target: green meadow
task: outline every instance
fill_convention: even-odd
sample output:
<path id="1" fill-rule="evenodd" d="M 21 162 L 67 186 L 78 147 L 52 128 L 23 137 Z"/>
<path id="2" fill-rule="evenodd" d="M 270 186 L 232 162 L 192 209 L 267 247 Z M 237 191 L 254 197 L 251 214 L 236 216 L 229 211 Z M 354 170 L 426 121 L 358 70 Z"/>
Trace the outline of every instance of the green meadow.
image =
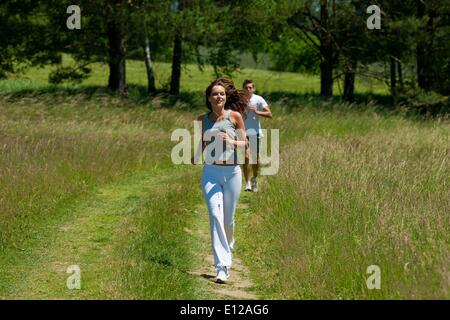
<path id="1" fill-rule="evenodd" d="M 94 64 L 92 76 L 80 85 L 48 85 L 47 79 L 50 68 L 37 68 L 0 82 L 0 299 L 222 299 L 230 296 L 216 292 L 215 285 L 197 271 L 205 267 L 204 257 L 210 254 L 208 219 L 200 188 L 201 166 L 173 165 L 169 156 L 175 143 L 170 138 L 171 132 L 180 127 L 193 131 L 193 119 L 206 111 L 202 92 L 214 77 L 210 66 L 201 71 L 192 64 L 183 69 L 180 97 L 172 97 L 162 94 L 147 98 L 144 62 L 130 60 L 127 64 L 128 98 L 113 96 L 105 89 L 108 72 L 107 65 Z M 243 68 L 233 78 L 238 86 L 246 78 L 254 78 L 258 92 L 269 101 L 274 117 L 262 120 L 263 127 L 280 131 L 280 168 L 276 175 L 260 177 L 259 193 L 242 193 L 236 216 L 236 255 L 246 267 L 251 286 L 245 290 L 262 299 L 450 299 L 450 140 L 450 121 L 445 118 L 421 118 L 407 115 L 402 109 L 389 110 L 370 97 L 387 98 L 388 90 L 384 84 L 358 79 L 356 91 L 366 101 L 350 105 L 338 100 L 324 101 L 317 98 L 321 83 L 316 76 Z M 66 285 L 69 265 L 79 265 L 81 272 L 81 290 L 70 290 Z M 158 89 L 166 88 L 170 75 L 169 64 L 155 63 Z M 367 267 L 377 265 L 381 273 L 380 289 L 369 289 Z M 339 94 L 338 82 L 334 93 Z"/>
<path id="2" fill-rule="evenodd" d="M 265 92 L 276 92 L 306 94 L 318 94 L 320 90 L 320 77 L 305 74 L 282 72 L 242 67 L 232 76 L 235 83 L 241 85 L 244 80 L 250 78 L 256 82 L 258 91 Z M 49 71 L 55 69 L 50 66 L 40 68 L 33 68 L 25 74 L 13 75 L 9 81 L 0 81 L 0 91 L 5 92 L 12 92 L 28 90 L 56 90 L 55 86 L 47 85 Z M 208 82 L 214 79 L 214 71 L 212 67 L 207 65 L 201 71 L 196 65 L 188 64 L 183 66 L 181 82 L 182 92 L 203 92 Z M 59 90 L 64 88 L 71 90 L 81 87 L 92 86 L 107 86 L 109 70 L 107 65 L 96 63 L 91 65 L 92 71 L 91 76 L 80 85 L 58 85 Z M 146 87 L 147 81 L 145 74 L 145 62 L 132 60 L 127 62 L 127 83 L 133 87 L 137 86 Z M 356 92 L 360 94 L 388 94 L 388 87 L 382 82 L 365 78 L 360 78 L 356 87 Z M 157 88 L 161 89 L 168 87 L 170 80 L 171 64 L 155 62 L 154 67 Z M 63 56 L 63 66 L 71 66 L 75 62 L 68 56 Z M 343 85 L 336 82 L 334 89 L 336 94 L 342 94 Z M 244 64 L 251 66 L 248 61 Z"/>

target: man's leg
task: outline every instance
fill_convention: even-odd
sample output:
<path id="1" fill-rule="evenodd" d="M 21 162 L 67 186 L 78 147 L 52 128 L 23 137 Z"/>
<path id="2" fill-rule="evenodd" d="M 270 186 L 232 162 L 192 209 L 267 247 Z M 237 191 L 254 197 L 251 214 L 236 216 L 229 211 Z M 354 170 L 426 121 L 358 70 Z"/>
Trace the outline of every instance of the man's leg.
<path id="1" fill-rule="evenodd" d="M 259 167 L 259 163 L 257 162 L 256 164 L 252 164 L 253 177 L 251 179 L 251 189 L 253 192 L 257 192 L 258 190 L 257 182 L 257 178 Z"/>
<path id="2" fill-rule="evenodd" d="M 259 168 L 259 160 L 260 138 L 258 134 L 256 137 L 256 150 L 253 150 L 252 157 L 253 161 L 252 162 L 252 166 L 253 176 L 251 180 L 251 185 L 253 193 L 258 191 L 257 183 L 257 179 Z"/>
<path id="3" fill-rule="evenodd" d="M 251 186 L 249 178 L 250 171 L 249 164 L 249 159 L 248 144 L 248 140 L 247 143 L 245 151 L 245 160 L 243 166 L 244 175 L 246 184 L 245 191 L 251 191 Z"/>
<path id="4" fill-rule="evenodd" d="M 245 181 L 247 182 L 249 179 L 249 159 L 246 154 L 245 159 L 245 161 L 243 165 Z"/>
<path id="5" fill-rule="evenodd" d="M 253 177 L 257 178 L 259 169 L 259 162 L 255 163 L 257 164 L 252 164 Z"/>

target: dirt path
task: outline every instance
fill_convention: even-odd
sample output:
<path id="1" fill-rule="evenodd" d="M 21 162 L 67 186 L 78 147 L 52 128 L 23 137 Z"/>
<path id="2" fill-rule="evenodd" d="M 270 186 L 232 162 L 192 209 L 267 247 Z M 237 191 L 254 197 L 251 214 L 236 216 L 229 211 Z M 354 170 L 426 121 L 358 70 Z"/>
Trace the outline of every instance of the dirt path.
<path id="1" fill-rule="evenodd" d="M 213 264 L 213 259 L 210 242 L 208 213 L 205 205 L 201 204 L 198 208 L 201 217 L 195 227 L 195 231 L 187 230 L 187 232 L 195 232 L 202 240 L 203 245 L 202 247 L 203 257 L 202 262 L 197 269 L 194 270 L 190 273 L 202 277 L 207 284 L 207 287 L 213 294 L 214 299 L 226 299 L 249 300 L 257 299 L 256 295 L 253 291 L 254 286 L 250 278 L 250 273 L 248 269 L 239 258 L 239 250 L 233 254 L 233 265 L 230 271 L 230 277 L 225 284 L 219 284 L 215 283 L 215 276 L 216 276 Z M 242 213 L 242 209 L 247 205 L 241 203 L 236 211 L 236 215 Z M 236 238 L 237 246 L 239 240 Z M 246 196 L 244 193 L 240 196 Z"/>

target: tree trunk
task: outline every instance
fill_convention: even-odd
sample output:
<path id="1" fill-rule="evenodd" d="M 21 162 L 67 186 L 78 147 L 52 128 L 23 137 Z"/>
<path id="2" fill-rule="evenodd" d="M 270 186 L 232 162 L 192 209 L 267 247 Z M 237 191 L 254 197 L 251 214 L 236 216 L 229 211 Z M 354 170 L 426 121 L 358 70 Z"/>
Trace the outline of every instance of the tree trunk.
<path id="1" fill-rule="evenodd" d="M 391 102 L 394 107 L 397 103 L 397 93 L 396 74 L 396 62 L 395 58 L 391 56 L 390 59 L 390 76 L 391 96 Z"/>
<path id="2" fill-rule="evenodd" d="M 109 70 L 110 70 L 108 83 L 108 87 L 112 90 L 122 95 L 127 95 L 126 76 L 126 64 L 125 66 L 126 59 L 125 38 L 119 22 L 113 20 L 108 23 L 108 29 L 107 27 L 109 46 Z"/>
<path id="3" fill-rule="evenodd" d="M 418 83 L 419 87 L 427 91 L 431 90 L 433 86 L 433 78 L 432 74 L 433 56 L 434 36 L 435 30 L 434 23 L 437 13 L 433 7 L 432 9 L 432 4 L 428 2 L 428 11 L 425 3 L 420 0 L 417 0 L 417 18 L 423 18 L 427 13 L 428 19 L 425 32 L 425 39 L 418 44 L 416 53 L 417 61 L 417 71 Z"/>
<path id="4" fill-rule="evenodd" d="M 321 12 L 321 18 L 320 22 L 321 26 L 320 46 L 321 56 L 321 62 L 320 66 L 321 72 L 321 96 L 327 98 L 331 98 L 333 95 L 333 45 L 331 37 L 329 33 L 329 24 L 328 1 L 326 0 L 321 0 L 320 4 Z"/>
<path id="5" fill-rule="evenodd" d="M 426 90 L 428 86 L 426 78 L 426 69 L 427 65 L 426 58 L 426 46 L 425 41 L 420 41 L 417 46 L 416 52 L 417 66 L 417 73 L 418 83 L 419 87 Z M 417 18 L 423 18 L 425 14 L 425 5 L 421 0 L 417 0 Z"/>
<path id="6" fill-rule="evenodd" d="M 344 88 L 343 99 L 351 103 L 354 102 L 354 98 L 355 78 L 356 70 L 357 66 L 357 62 L 353 59 L 348 62 L 348 63 L 345 68 L 345 73 Z"/>
<path id="7" fill-rule="evenodd" d="M 173 54 L 172 67 L 171 81 L 170 88 L 170 94 L 177 95 L 180 93 L 181 68 L 182 54 L 182 40 L 181 35 L 182 34 L 178 33 L 175 35 L 174 44 Z"/>
<path id="8" fill-rule="evenodd" d="M 156 88 L 155 81 L 154 72 L 151 58 L 150 47 L 150 43 L 148 38 L 146 35 L 144 45 L 145 58 L 145 62 L 147 74 L 148 85 L 148 89 L 147 90 L 149 94 L 152 94 L 156 92 Z"/>
<path id="9" fill-rule="evenodd" d="M 427 64 L 425 67 L 425 84 L 426 82 L 425 90 L 429 91 L 433 89 L 434 85 L 433 67 L 435 62 L 434 59 L 434 51 L 433 46 L 434 48 L 435 29 L 434 22 L 437 17 L 437 13 L 431 6 L 433 4 L 429 3 L 430 8 L 428 13 L 429 19 L 427 25 L 427 39 L 426 44 L 427 42 L 426 54 Z"/>
<path id="10" fill-rule="evenodd" d="M 397 64 L 398 77 L 400 88 L 402 91 L 404 88 L 404 84 L 403 77 L 402 64 L 400 60 L 399 61 L 398 59 Z"/>
<path id="11" fill-rule="evenodd" d="M 420 43 L 417 47 L 416 53 L 417 65 L 417 72 L 418 86 L 426 91 L 428 87 L 429 87 L 427 82 L 426 69 L 426 54 L 425 47 L 421 44 Z"/>
<path id="12" fill-rule="evenodd" d="M 321 72 L 321 96 L 325 98 L 329 98 L 333 97 L 333 65 L 331 62 L 331 58 L 329 58 L 325 57 L 321 62 L 320 66 Z"/>
<path id="13" fill-rule="evenodd" d="M 178 27 L 175 34 L 174 41 L 173 51 L 172 68 L 170 88 L 169 93 L 177 96 L 180 92 L 181 71 L 182 53 L 182 32 L 179 26 Z M 173 9 L 177 12 L 181 12 L 184 8 L 184 2 L 179 0 L 172 0 Z"/>

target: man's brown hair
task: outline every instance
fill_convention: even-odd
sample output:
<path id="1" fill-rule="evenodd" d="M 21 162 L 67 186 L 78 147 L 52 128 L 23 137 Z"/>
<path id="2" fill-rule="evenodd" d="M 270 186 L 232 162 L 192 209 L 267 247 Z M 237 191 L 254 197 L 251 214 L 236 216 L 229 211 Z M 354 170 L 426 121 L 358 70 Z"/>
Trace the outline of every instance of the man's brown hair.
<path id="1" fill-rule="evenodd" d="M 249 84 L 253 84 L 254 87 L 254 81 L 250 79 L 246 79 L 245 81 L 244 79 L 243 86 L 244 89 L 246 85 Z"/>

